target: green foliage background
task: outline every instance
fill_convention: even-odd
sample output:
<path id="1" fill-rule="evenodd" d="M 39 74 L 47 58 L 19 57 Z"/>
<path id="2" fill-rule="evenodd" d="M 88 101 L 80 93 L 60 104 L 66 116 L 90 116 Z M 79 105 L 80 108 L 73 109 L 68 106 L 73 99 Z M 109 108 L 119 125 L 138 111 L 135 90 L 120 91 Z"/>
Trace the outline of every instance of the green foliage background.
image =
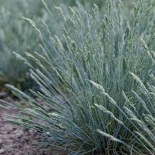
<path id="1" fill-rule="evenodd" d="M 40 41 L 38 37 L 34 31 L 33 28 L 28 25 L 22 18 L 23 16 L 29 18 L 33 20 L 39 25 L 41 25 L 37 23 L 41 23 L 42 19 L 46 17 L 45 8 L 42 3 L 41 0 L 5 0 L 1 0 L 0 3 L 0 14 L 1 18 L 0 25 L 0 56 L 1 54 L 0 61 L 0 83 L 1 87 L 4 87 L 4 84 L 8 83 L 13 84 L 20 88 L 25 89 L 35 86 L 31 79 L 30 81 L 29 79 L 29 75 L 27 66 L 15 58 L 14 54 L 12 54 L 12 51 L 22 54 L 20 55 L 24 55 L 25 52 L 29 52 L 33 53 L 34 51 L 38 51 L 39 48 L 38 45 Z M 51 0 L 46 0 L 47 5 L 51 10 L 56 4 L 57 6 L 62 5 L 75 6 L 76 1 L 70 0 L 60 0 L 54 1 L 56 0 L 49 1 Z M 90 1 L 84 0 L 86 1 L 79 1 L 88 8 L 89 8 L 93 7 L 94 1 Z M 95 3 L 102 9 L 105 5 L 105 1 L 97 0 Z M 132 3 L 128 4 L 126 3 L 128 7 L 132 6 Z M 55 33 L 54 30 L 53 33 Z"/>

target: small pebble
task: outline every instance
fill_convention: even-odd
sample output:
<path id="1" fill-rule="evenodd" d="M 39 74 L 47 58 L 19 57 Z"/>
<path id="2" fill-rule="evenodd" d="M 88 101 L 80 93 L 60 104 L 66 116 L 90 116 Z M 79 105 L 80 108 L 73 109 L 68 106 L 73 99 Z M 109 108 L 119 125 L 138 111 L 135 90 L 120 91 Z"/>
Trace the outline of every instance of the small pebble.
<path id="1" fill-rule="evenodd" d="M 9 95 L 8 94 L 4 92 L 0 92 L 0 99 L 5 98 Z"/>

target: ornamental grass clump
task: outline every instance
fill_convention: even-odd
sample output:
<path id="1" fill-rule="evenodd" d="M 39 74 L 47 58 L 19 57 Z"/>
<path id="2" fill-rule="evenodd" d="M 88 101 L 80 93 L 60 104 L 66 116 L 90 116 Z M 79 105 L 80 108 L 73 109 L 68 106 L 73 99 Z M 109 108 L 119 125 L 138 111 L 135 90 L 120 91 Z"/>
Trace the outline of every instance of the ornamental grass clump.
<path id="1" fill-rule="evenodd" d="M 40 19 L 40 15 L 37 14 L 37 8 L 39 4 L 35 3 L 36 6 L 33 9 L 28 6 L 32 6 L 26 2 L 22 1 L 22 2 L 17 0 L 8 2 L 7 0 L 3 2 L 0 2 L 0 14 L 1 18 L 0 23 L 0 56 L 1 54 L 0 61 L 0 88 L 4 88 L 4 84 L 8 83 L 14 85 L 19 88 L 22 88 L 23 90 L 27 89 L 33 85 L 33 83 L 29 79 L 28 67 L 25 65 L 15 57 L 12 51 L 15 51 L 21 55 L 24 55 L 25 50 L 26 51 L 31 51 L 31 53 L 38 49 L 38 44 L 40 40 L 39 39 L 33 29 L 29 27 L 29 25 L 20 17 L 25 16 L 27 16 L 31 18 L 32 18 L 38 22 Z M 31 4 L 33 4 L 32 1 Z"/>
<path id="2" fill-rule="evenodd" d="M 38 29 L 37 25 L 31 20 L 27 18 L 23 18 L 30 23 L 38 33 L 42 41 L 41 47 L 42 52 L 35 55 L 26 52 L 27 58 L 25 59 L 16 53 L 15 54 L 18 58 L 23 59 L 31 69 L 30 72 L 32 79 L 36 81 L 40 88 L 38 92 L 31 91 L 33 98 L 12 86 L 6 85 L 19 97 L 26 100 L 29 105 L 25 107 L 19 106 L 20 114 L 16 116 L 7 117 L 7 120 L 27 128 L 32 128 L 42 133 L 46 140 L 44 144 L 55 148 L 67 154 L 92 154 L 97 155 L 101 154 L 106 155 L 118 154 L 127 155 L 131 154 L 136 155 L 155 155 L 155 121 L 154 117 L 155 113 L 155 81 L 154 70 L 155 64 L 154 41 L 154 1 L 148 1 L 142 0 L 135 3 L 130 11 L 124 7 L 122 2 L 118 0 L 113 1 L 109 0 L 106 4 L 104 9 L 99 10 L 96 5 L 91 9 L 87 8 L 87 10 L 79 4 L 75 7 L 68 8 L 64 6 L 55 8 L 60 12 L 60 16 L 57 16 L 60 22 L 55 30 L 55 35 L 51 35 L 50 23 L 46 24 L 46 29 Z M 43 2 L 49 14 L 47 20 L 57 22 L 52 13 L 44 1 Z M 37 68 L 30 63 L 33 60 L 36 64 Z"/>

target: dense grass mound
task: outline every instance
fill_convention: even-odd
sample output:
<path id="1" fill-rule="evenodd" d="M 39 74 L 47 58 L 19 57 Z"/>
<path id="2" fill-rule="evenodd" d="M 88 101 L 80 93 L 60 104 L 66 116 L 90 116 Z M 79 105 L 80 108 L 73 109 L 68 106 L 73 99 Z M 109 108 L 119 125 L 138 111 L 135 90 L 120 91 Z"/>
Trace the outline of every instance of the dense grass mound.
<path id="1" fill-rule="evenodd" d="M 107 155 L 116 154 L 123 155 L 125 154 L 144 155 L 148 154 L 155 155 L 155 138 L 154 134 L 155 128 L 155 122 L 154 118 L 155 112 L 155 86 L 154 67 L 155 63 L 154 44 L 154 1 L 148 1 L 142 0 L 135 3 L 130 11 L 124 8 L 122 2 L 117 0 L 113 1 L 109 0 L 105 5 L 104 9 L 99 10 L 96 4 L 92 9 L 82 7 L 80 4 L 75 7 L 68 8 L 64 6 L 55 8 L 61 13 L 52 14 L 45 2 L 44 5 L 48 12 L 46 15 L 45 27 L 39 28 L 31 19 L 23 18 L 30 23 L 38 34 L 42 42 L 40 46 L 41 50 L 34 54 L 27 52 L 27 59 L 16 53 L 17 57 L 25 61 L 31 69 L 31 78 L 36 81 L 40 88 L 39 92 L 30 91 L 37 99 L 31 97 L 25 94 L 11 85 L 6 85 L 21 98 L 26 100 L 30 105 L 26 108 L 19 107 L 21 115 L 7 119 L 10 121 L 29 128 L 33 128 L 41 132 L 46 138 L 45 144 L 56 147 L 68 154 L 102 154 Z M 55 27 L 50 26 L 54 23 Z"/>

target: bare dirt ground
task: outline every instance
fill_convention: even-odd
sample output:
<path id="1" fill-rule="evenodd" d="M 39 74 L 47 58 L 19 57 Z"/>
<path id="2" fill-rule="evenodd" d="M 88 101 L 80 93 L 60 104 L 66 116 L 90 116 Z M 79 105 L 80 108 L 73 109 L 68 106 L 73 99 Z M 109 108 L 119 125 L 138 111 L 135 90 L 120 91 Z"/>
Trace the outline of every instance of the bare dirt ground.
<path id="1" fill-rule="evenodd" d="M 4 115 L 10 113 L 8 114 L 18 112 L 16 111 L 9 111 L 5 110 L 0 107 L 0 155 L 53 155 L 46 152 L 46 149 L 42 149 L 33 144 L 35 143 L 34 142 L 38 140 L 39 137 L 35 131 L 24 129 L 15 125 L 5 122 L 3 118 Z"/>

